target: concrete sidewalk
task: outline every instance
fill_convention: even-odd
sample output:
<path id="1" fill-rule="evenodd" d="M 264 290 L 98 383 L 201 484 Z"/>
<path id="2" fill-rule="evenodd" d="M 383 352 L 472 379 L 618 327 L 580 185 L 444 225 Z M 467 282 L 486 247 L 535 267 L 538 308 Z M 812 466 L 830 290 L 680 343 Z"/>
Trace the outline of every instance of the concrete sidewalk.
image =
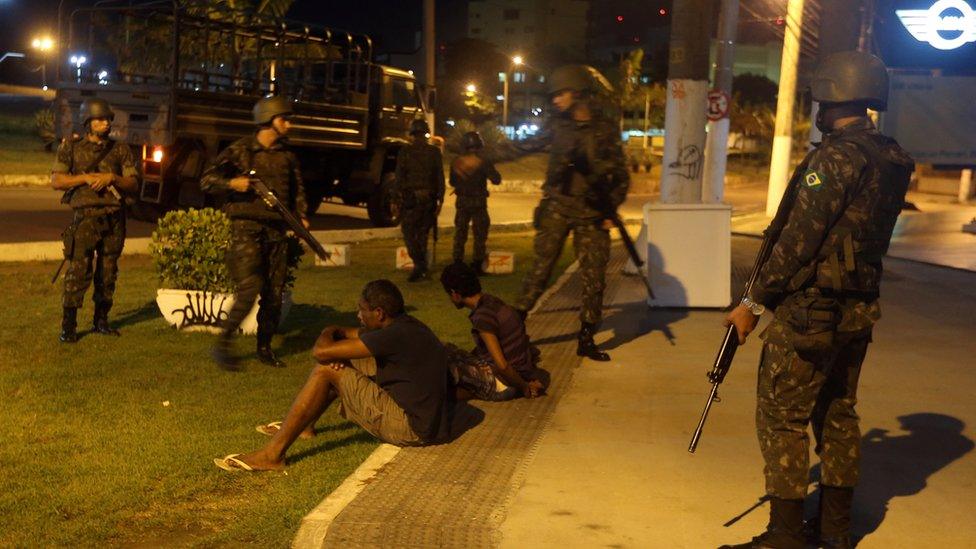
<path id="1" fill-rule="evenodd" d="M 328 526 L 325 546 L 560 547 L 709 547 L 746 540 L 764 528 L 769 508 L 763 505 L 726 528 L 723 524 L 747 511 L 762 495 L 762 464 L 754 431 L 755 373 L 760 345 L 755 339 L 740 350 L 707 426 L 697 455 L 685 450 L 707 394 L 706 374 L 724 331 L 721 311 L 647 310 L 639 281 L 618 274 L 624 255 L 616 248 L 606 298 L 607 317 L 599 337 L 614 358 L 609 363 L 580 362 L 573 354 L 578 278 L 576 274 L 530 317 L 529 331 L 544 353 L 544 367 L 553 372 L 553 393 L 541 400 L 474 405 L 486 414 L 481 423 L 450 445 L 424 449 L 405 449 L 368 479 L 360 480 L 362 491 Z M 976 412 L 971 397 L 976 385 L 971 363 L 976 350 L 971 317 L 976 305 L 976 274 L 889 258 L 886 272 L 884 310 L 862 376 L 860 410 L 864 435 L 862 481 L 857 493 L 855 532 L 864 538 L 860 547 L 972 547 L 976 533 L 967 511 L 975 505 L 976 456 L 972 453 Z M 756 238 L 733 238 L 734 288 L 737 293 L 758 246 Z"/>

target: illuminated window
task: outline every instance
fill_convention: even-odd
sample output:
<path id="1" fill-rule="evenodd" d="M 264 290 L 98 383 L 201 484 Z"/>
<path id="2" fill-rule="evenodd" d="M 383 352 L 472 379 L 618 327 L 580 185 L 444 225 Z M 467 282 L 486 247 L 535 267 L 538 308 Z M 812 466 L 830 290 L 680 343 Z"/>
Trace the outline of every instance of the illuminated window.
<path id="1" fill-rule="evenodd" d="M 518 83 L 522 83 L 525 82 L 526 78 L 526 74 L 523 72 L 517 71 L 513 73 L 513 78 L 514 82 Z"/>

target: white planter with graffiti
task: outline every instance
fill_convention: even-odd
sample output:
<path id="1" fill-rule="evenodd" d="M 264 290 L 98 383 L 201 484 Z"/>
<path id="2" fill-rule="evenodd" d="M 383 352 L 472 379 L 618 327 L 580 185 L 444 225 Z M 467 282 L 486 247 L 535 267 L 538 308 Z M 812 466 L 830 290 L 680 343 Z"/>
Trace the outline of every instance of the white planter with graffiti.
<path id="1" fill-rule="evenodd" d="M 157 306 L 168 323 L 182 331 L 202 331 L 219 334 L 223 321 L 227 319 L 234 302 L 234 294 L 229 294 L 179 289 L 158 289 L 157 294 Z M 260 296 L 240 326 L 240 332 L 244 334 L 255 334 L 257 330 L 257 313 L 260 300 Z M 291 292 L 285 292 L 282 299 L 281 321 L 287 316 L 292 303 Z"/>

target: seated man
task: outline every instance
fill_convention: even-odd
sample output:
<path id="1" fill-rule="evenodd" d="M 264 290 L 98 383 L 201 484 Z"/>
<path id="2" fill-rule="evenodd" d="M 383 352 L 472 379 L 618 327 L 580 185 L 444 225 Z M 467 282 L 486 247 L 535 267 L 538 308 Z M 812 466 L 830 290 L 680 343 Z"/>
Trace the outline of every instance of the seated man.
<path id="1" fill-rule="evenodd" d="M 527 398 L 534 398 L 544 392 L 541 372 L 535 367 L 534 350 L 526 333 L 524 322 L 516 310 L 495 296 L 483 292 L 477 274 L 471 267 L 459 262 L 446 266 L 441 275 L 441 282 L 452 302 L 458 309 L 466 307 L 472 311 L 469 315 L 476 347 L 471 358 L 458 349 L 449 347 L 449 363 L 458 370 L 458 398 L 477 398 L 485 400 L 507 400 L 519 394 Z M 507 387 L 497 387 L 499 381 Z"/>
<path id="2" fill-rule="evenodd" d="M 385 442 L 400 446 L 418 446 L 445 440 L 449 436 L 451 395 L 448 369 L 443 345 L 427 326 L 404 312 L 404 301 L 399 289 L 389 280 L 373 280 L 364 287 L 358 305 L 358 316 L 363 328 L 327 327 L 319 336 L 312 353 L 318 363 L 294 401 L 284 420 L 264 447 L 246 454 L 231 454 L 214 462 L 217 466 L 230 471 L 280 470 L 284 468 L 286 451 L 302 432 L 308 430 L 337 397 L 340 401 L 340 414 Z M 350 360 L 368 357 L 375 358 L 376 372 L 375 382 L 351 365 Z"/>

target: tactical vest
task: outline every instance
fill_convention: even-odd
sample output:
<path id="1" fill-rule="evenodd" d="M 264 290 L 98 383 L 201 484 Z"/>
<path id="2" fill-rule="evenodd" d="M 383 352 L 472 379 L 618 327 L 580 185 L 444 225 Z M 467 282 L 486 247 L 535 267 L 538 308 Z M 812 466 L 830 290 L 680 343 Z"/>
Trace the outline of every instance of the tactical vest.
<path id="1" fill-rule="evenodd" d="M 62 198 L 62 203 L 68 204 L 72 209 L 99 208 L 120 208 L 123 204 L 108 188 L 97 192 L 86 184 L 74 187 L 65 192 Z M 69 173 L 73 175 L 101 172 L 100 166 L 107 162 L 111 162 L 116 148 L 118 144 L 111 140 L 105 145 L 108 149 L 98 163 L 93 162 L 102 155 L 102 151 L 91 150 L 91 155 L 81 154 L 82 158 L 78 158 L 79 152 L 78 144 L 81 140 L 71 141 L 70 153 L 71 163 L 69 167 Z M 109 172 L 121 175 L 121 170 L 110 169 Z M 89 151 L 90 146 L 81 151 Z"/>
<path id="2" fill-rule="evenodd" d="M 255 170 L 272 192 L 291 210 L 295 210 L 297 190 L 292 184 L 291 175 L 295 166 L 286 148 L 269 150 L 273 153 L 286 155 L 287 161 L 285 166 L 280 163 L 273 167 L 278 168 L 286 167 L 287 173 L 284 178 L 278 177 L 273 173 L 262 173 L 255 164 L 255 152 L 251 148 L 252 141 L 246 141 L 238 158 L 243 166 L 234 165 L 231 171 L 226 172 L 227 176 L 234 177 L 248 174 L 251 170 Z M 233 218 L 279 221 L 281 216 L 272 207 L 268 205 L 254 192 L 237 192 L 231 191 L 227 196 L 222 210 L 228 217 Z M 269 151 L 261 151 L 266 155 Z M 304 215 L 304 211 L 299 214 Z"/>
<path id="3" fill-rule="evenodd" d="M 402 149 L 405 153 L 400 158 L 404 165 L 400 167 L 403 177 L 396 182 L 401 190 L 416 195 L 429 196 L 433 197 L 436 192 L 434 180 L 436 176 L 433 170 L 441 168 L 435 165 L 435 160 L 439 150 L 435 146 L 423 143 L 411 143 Z"/>
<path id="4" fill-rule="evenodd" d="M 879 134 L 853 132 L 838 139 L 853 144 L 862 152 L 868 161 L 865 172 L 857 183 L 858 187 L 836 223 L 830 228 L 813 264 L 802 268 L 791 281 L 789 288 L 794 291 L 813 285 L 825 293 L 867 301 L 878 299 L 882 268 L 882 259 L 887 252 L 897 219 L 901 211 L 914 167 L 914 163 L 903 164 L 896 162 L 889 153 L 898 152 L 907 157 L 894 140 Z"/>

